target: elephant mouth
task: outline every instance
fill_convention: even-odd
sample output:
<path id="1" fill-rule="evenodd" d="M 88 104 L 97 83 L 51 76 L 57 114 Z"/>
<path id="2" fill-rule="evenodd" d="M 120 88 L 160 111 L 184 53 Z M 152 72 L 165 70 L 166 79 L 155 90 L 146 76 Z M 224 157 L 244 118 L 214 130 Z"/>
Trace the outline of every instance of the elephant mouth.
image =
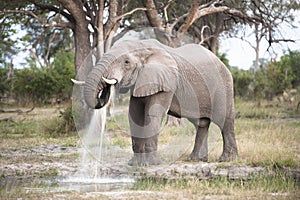
<path id="1" fill-rule="evenodd" d="M 103 107 L 108 103 L 110 96 L 110 91 L 111 85 L 107 84 L 104 88 L 97 93 L 97 103 L 95 107 L 95 109 L 99 109 Z"/>

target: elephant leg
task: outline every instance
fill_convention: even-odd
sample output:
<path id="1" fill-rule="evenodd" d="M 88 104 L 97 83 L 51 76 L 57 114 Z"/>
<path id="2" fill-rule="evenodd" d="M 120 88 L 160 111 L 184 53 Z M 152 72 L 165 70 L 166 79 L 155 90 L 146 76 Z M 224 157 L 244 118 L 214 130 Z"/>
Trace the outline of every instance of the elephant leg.
<path id="1" fill-rule="evenodd" d="M 223 152 L 219 160 L 221 162 L 234 160 L 238 155 L 237 145 L 236 142 L 234 132 L 234 119 L 229 119 L 228 117 L 225 121 L 225 122 L 224 126 L 222 130 L 223 144 Z"/>
<path id="2" fill-rule="evenodd" d="M 207 162 L 208 160 L 208 132 L 207 130 L 202 144 L 200 148 L 200 152 L 199 159 L 200 161 Z"/>
<path id="3" fill-rule="evenodd" d="M 208 146 L 207 142 L 209 125 L 210 125 L 210 120 L 207 118 L 201 118 L 199 121 L 199 123 L 194 123 L 197 131 L 196 134 L 195 142 L 193 150 L 189 157 L 189 160 L 198 161 L 202 161 L 207 162 L 208 160 Z"/>
<path id="4" fill-rule="evenodd" d="M 134 154 L 133 158 L 129 161 L 128 165 L 154 165 L 160 163 L 160 159 L 157 154 L 158 135 L 161 127 L 161 123 L 164 116 L 166 114 L 172 99 L 171 95 L 167 93 L 159 93 L 152 96 L 141 98 L 131 97 L 129 111 L 129 116 L 130 126 L 132 141 L 132 147 Z"/>
<path id="5" fill-rule="evenodd" d="M 157 149 L 158 135 L 156 135 L 149 138 L 141 138 L 132 136 L 132 147 L 134 154 L 133 158 L 127 163 L 132 166 L 142 165 L 157 165 L 161 163 L 161 161 L 157 154 Z"/>

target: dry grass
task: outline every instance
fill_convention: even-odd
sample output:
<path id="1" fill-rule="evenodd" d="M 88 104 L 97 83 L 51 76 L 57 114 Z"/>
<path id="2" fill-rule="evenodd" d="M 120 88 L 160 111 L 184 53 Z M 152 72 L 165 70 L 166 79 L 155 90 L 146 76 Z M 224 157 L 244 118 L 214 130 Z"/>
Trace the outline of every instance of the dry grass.
<path id="1" fill-rule="evenodd" d="M 5 109 L 3 110 L 10 111 L 16 111 L 20 110 L 22 112 L 16 112 L 0 113 L 0 119 L 8 118 L 12 118 L 15 122 L 26 121 L 41 121 L 57 117 L 59 116 L 59 110 L 63 109 L 66 106 L 62 105 L 61 106 L 51 107 L 36 107 L 30 112 L 26 113 L 26 111 L 28 111 L 33 108 L 28 107 L 26 108 L 13 108 L 15 107 Z"/>
<path id="2" fill-rule="evenodd" d="M 239 153 L 239 159 L 234 162 L 238 163 L 256 166 L 260 165 L 267 166 L 274 166 L 274 165 L 291 167 L 300 166 L 300 121 L 296 118 L 290 118 L 296 115 L 294 114 L 290 104 L 284 107 L 279 107 L 266 102 L 257 103 L 253 102 L 246 102 L 238 100 L 236 104 L 236 111 L 241 117 L 237 118 L 235 122 L 235 129 L 236 137 Z M 184 127 L 173 127 L 163 126 L 159 138 L 159 146 L 170 144 L 170 142 L 179 142 L 181 141 L 188 142 L 187 147 L 188 145 L 187 154 L 192 150 L 195 134 L 195 130 L 192 124 L 186 121 Z M 113 143 L 122 147 L 126 147 L 131 145 L 127 114 L 123 113 L 118 115 L 113 119 L 110 119 L 107 124 L 108 130 L 117 132 L 113 136 Z M 210 162 L 216 162 L 222 152 L 222 139 L 220 131 L 216 125 L 212 124 L 209 131 L 209 158 Z"/>
<path id="3" fill-rule="evenodd" d="M 112 196 L 108 193 L 96 193 L 92 194 L 75 192 L 45 193 L 23 194 L 24 198 L 38 197 L 57 198 L 63 197 L 67 198 L 78 199 L 86 198 L 91 199 L 105 199 L 109 198 L 116 199 L 159 199 L 163 198 L 168 199 L 198 199 L 202 197 L 210 199 L 240 199 L 246 197 L 257 199 L 294 199 L 299 198 L 300 194 L 299 184 L 295 182 L 292 178 L 286 177 L 280 169 L 290 167 L 299 169 L 300 163 L 300 123 L 299 118 L 294 117 L 299 114 L 295 112 L 293 105 L 285 105 L 277 106 L 276 103 L 260 102 L 259 104 L 254 102 L 244 102 L 238 100 L 236 104 L 236 111 L 241 116 L 236 119 L 235 128 L 239 154 L 239 158 L 231 163 L 226 163 L 223 165 L 232 165 L 230 164 L 243 165 L 262 166 L 279 169 L 277 174 L 261 176 L 246 181 L 242 180 L 230 180 L 226 178 L 207 180 L 156 180 L 152 179 L 138 180 L 133 189 L 126 190 L 126 193 L 119 196 Z M 0 130 L 12 131 L 10 133 L 0 134 L 0 149 L 39 145 L 44 144 L 76 144 L 79 138 L 78 136 L 53 138 L 39 133 L 41 131 L 40 126 L 41 122 L 48 120 L 50 116 L 54 117 L 58 115 L 58 109 L 35 108 L 35 111 L 28 115 L 14 115 L 18 123 L 14 125 L 4 122 L 0 123 Z M 131 145 L 127 115 L 126 113 L 120 113 L 107 122 L 107 127 L 110 132 L 114 132 L 112 139 L 113 144 L 126 148 Z M 164 127 L 159 138 L 159 146 L 165 145 L 174 138 L 189 138 L 190 142 L 187 146 L 192 147 L 195 135 L 193 126 L 187 122 L 185 127 Z M 222 141 L 220 132 L 216 126 L 212 125 L 210 129 L 209 140 L 209 162 L 216 162 L 222 151 Z M 16 192 L 12 197 L 21 197 Z M 117 191 L 112 195 L 118 195 Z M 42 120 L 41 115 L 45 117 Z"/>
<path id="4" fill-rule="evenodd" d="M 300 123 L 292 122 L 284 122 L 281 120 L 277 120 L 266 122 L 249 120 L 244 120 L 237 126 L 241 126 L 240 131 L 237 136 L 240 153 L 240 159 L 247 163 L 256 165 L 267 164 L 274 164 L 276 163 L 283 166 L 295 166 L 300 164 L 299 161 L 300 150 L 299 146 L 300 136 L 299 132 L 300 128 Z"/>

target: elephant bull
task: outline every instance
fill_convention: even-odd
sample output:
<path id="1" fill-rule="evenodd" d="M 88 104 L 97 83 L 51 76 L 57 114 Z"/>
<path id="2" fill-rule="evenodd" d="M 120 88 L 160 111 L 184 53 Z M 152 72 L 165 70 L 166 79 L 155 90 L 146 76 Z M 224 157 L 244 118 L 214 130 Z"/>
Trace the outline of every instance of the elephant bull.
<path id="1" fill-rule="evenodd" d="M 130 91 L 129 119 L 132 142 L 132 147 L 134 154 L 128 164 L 133 165 L 159 164 L 160 160 L 157 154 L 157 147 L 159 131 L 163 117 L 167 114 L 177 117 L 182 117 L 186 118 L 193 123 L 196 128 L 196 135 L 194 147 L 189 157 L 191 160 L 200 161 L 208 161 L 207 142 L 208 129 L 211 121 L 218 125 L 221 130 L 223 139 L 223 152 L 219 160 L 222 161 L 228 161 L 234 159 L 238 154 L 234 131 L 234 111 L 233 82 L 231 74 L 224 64 L 212 53 L 203 47 L 194 44 L 190 44 L 177 48 L 172 48 L 164 45 L 155 40 L 142 40 L 140 41 L 126 41 L 117 43 L 109 50 L 89 73 L 84 86 L 84 95 L 86 103 L 92 108 L 97 109 L 101 108 L 108 102 L 110 94 L 110 88 L 113 84 L 119 89 L 125 91 Z"/>

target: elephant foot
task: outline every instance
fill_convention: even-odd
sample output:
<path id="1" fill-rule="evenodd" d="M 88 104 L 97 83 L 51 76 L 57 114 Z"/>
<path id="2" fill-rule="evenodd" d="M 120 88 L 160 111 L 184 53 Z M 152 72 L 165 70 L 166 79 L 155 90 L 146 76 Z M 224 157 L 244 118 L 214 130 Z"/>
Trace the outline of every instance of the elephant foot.
<path id="1" fill-rule="evenodd" d="M 157 149 L 158 135 L 154 135 L 154 136 L 147 138 L 140 138 L 132 136 L 132 147 L 134 152 L 134 156 L 133 157 L 128 163 L 129 165 L 134 166 L 140 166 L 157 165 L 161 163 L 161 161 L 157 154 Z"/>
<path id="2" fill-rule="evenodd" d="M 235 160 L 238 156 L 238 154 L 236 152 L 226 153 L 223 152 L 218 161 L 219 162 L 227 162 Z"/>
<path id="3" fill-rule="evenodd" d="M 188 157 L 186 160 L 187 161 L 193 161 L 197 162 L 201 161 L 204 162 L 208 162 L 208 156 L 200 156 L 197 154 L 192 152 Z"/>
<path id="4" fill-rule="evenodd" d="M 128 161 L 128 165 L 133 166 L 144 166 L 155 165 L 159 165 L 161 162 L 161 160 L 157 154 L 157 152 L 152 152 L 150 153 L 134 153 L 134 156 Z"/>

